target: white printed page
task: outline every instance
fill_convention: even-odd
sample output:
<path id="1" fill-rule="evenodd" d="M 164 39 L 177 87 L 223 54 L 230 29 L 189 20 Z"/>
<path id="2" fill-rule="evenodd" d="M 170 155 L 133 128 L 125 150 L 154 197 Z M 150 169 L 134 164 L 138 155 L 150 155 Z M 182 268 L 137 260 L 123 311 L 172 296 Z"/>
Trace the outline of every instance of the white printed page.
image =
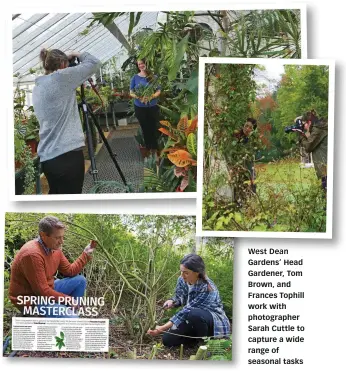
<path id="1" fill-rule="evenodd" d="M 66 319 L 42 318 L 12 317 L 12 350 L 44 351 L 97 352 L 108 352 L 109 348 L 109 319 L 82 319 L 64 318 Z"/>

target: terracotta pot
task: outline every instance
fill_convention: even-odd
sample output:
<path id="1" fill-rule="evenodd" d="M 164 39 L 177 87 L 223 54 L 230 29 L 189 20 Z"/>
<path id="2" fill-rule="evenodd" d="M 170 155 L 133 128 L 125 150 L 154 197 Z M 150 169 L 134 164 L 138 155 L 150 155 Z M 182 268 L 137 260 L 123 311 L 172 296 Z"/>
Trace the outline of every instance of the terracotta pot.
<path id="1" fill-rule="evenodd" d="M 26 144 L 30 147 L 31 151 L 31 152 L 33 155 L 37 153 L 37 149 L 38 143 L 36 139 L 29 139 L 31 140 L 26 140 Z"/>
<path id="2" fill-rule="evenodd" d="M 21 161 L 15 161 L 15 170 L 22 168 L 23 165 Z"/>

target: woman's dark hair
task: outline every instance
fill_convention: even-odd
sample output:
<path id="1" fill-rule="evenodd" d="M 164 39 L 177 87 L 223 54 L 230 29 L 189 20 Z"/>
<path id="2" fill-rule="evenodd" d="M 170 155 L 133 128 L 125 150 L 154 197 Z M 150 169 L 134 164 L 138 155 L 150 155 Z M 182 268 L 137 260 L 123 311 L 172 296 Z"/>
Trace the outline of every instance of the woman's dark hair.
<path id="1" fill-rule="evenodd" d="M 69 62 L 67 55 L 63 52 L 57 49 L 48 50 L 43 48 L 40 53 L 40 58 L 43 64 L 43 68 L 45 69 L 45 74 L 48 74 L 53 72 L 61 68 L 62 61 L 63 62 Z"/>
<path id="2" fill-rule="evenodd" d="M 312 124 L 318 123 L 319 119 L 315 110 L 313 108 L 311 111 L 307 111 L 307 112 L 303 114 L 302 119 L 304 121 L 311 121 Z"/>
<path id="3" fill-rule="evenodd" d="M 141 58 L 143 59 L 137 59 L 136 62 L 137 71 L 140 72 L 140 70 L 138 66 L 138 62 L 141 61 L 146 65 L 146 69 L 145 71 L 147 76 L 146 77 L 149 83 L 152 83 L 154 79 L 154 75 L 152 71 L 151 70 L 147 68 L 147 62 L 145 58 Z"/>
<path id="4" fill-rule="evenodd" d="M 205 270 L 205 264 L 203 260 L 199 255 L 195 254 L 189 254 L 184 256 L 180 263 L 181 264 L 183 265 L 188 269 L 199 274 L 198 277 L 208 283 L 208 292 L 209 291 L 213 290 L 207 280 L 207 278 Z"/>
<path id="5" fill-rule="evenodd" d="M 247 120 L 247 122 L 251 122 L 253 126 L 254 131 L 257 127 L 257 120 L 253 118 L 247 118 L 246 122 Z"/>

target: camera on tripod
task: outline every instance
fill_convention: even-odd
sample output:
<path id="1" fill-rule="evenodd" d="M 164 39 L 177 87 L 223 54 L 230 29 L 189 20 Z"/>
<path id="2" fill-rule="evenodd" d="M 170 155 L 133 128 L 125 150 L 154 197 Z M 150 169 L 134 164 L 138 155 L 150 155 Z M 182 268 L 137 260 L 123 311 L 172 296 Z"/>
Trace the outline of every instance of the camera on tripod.
<path id="1" fill-rule="evenodd" d="M 288 126 L 286 126 L 284 130 L 286 132 L 284 133 L 289 133 L 295 131 L 293 130 L 298 130 L 303 131 L 304 127 L 304 125 L 302 119 L 303 118 L 297 118 L 294 125 Z"/>
<path id="2" fill-rule="evenodd" d="M 69 61 L 69 66 L 67 67 L 72 67 L 77 66 L 80 62 L 79 58 L 76 57 L 72 57 Z"/>
<path id="3" fill-rule="evenodd" d="M 118 181 L 108 182 L 103 182 L 98 179 L 98 170 L 96 166 L 96 161 L 95 154 L 93 146 L 93 141 L 91 127 L 91 123 L 95 126 L 106 149 L 118 172 L 123 183 L 126 188 L 126 192 L 130 192 L 132 187 L 128 184 L 122 171 L 116 159 L 116 153 L 112 149 L 108 142 L 98 121 L 96 118 L 90 105 L 86 100 L 85 93 L 84 84 L 82 83 L 80 87 L 80 91 L 79 94 L 81 102 L 78 104 L 78 108 L 80 111 L 83 119 L 82 120 L 83 128 L 85 128 L 85 132 L 87 141 L 87 146 L 91 165 L 89 172 L 92 176 L 95 184 L 94 189 L 96 190 L 100 188 L 102 183 L 108 184 L 113 183 L 119 189 Z M 74 67 L 80 63 L 79 57 L 73 57 L 69 62 L 69 67 Z M 92 83 L 92 79 L 89 77 L 88 81 L 95 92 L 99 97 L 102 100 Z M 91 121 L 88 120 L 90 116 Z"/>

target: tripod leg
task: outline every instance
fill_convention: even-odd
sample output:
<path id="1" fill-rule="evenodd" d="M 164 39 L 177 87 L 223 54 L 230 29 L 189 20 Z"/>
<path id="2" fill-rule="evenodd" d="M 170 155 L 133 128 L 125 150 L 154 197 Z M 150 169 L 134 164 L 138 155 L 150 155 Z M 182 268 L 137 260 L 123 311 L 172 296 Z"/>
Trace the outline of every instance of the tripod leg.
<path id="1" fill-rule="evenodd" d="M 100 126 L 96 119 L 94 114 L 90 108 L 91 107 L 87 106 L 87 109 L 91 117 L 93 122 L 96 127 L 103 142 L 115 166 L 125 186 L 127 186 L 127 183 L 124 175 L 116 159 L 115 155 L 117 154 L 113 153 L 112 149 L 109 144 L 106 137 L 105 137 L 101 127 Z"/>
<path id="2" fill-rule="evenodd" d="M 108 116 L 108 107 L 106 107 L 105 110 L 105 116 L 106 124 L 107 132 L 109 132 Z"/>
<path id="3" fill-rule="evenodd" d="M 82 106 L 84 122 L 86 131 L 87 143 L 88 150 L 89 156 L 91 163 L 91 170 L 89 170 L 89 171 L 93 177 L 94 182 L 98 182 L 98 171 L 96 167 L 95 155 L 94 152 L 92 136 L 90 126 L 88 115 L 88 108 L 86 103 L 82 101 Z"/>
<path id="4" fill-rule="evenodd" d="M 115 115 L 114 106 L 114 102 L 110 103 L 112 104 L 112 111 L 113 125 L 116 130 L 117 127 L 117 123 Z"/>

